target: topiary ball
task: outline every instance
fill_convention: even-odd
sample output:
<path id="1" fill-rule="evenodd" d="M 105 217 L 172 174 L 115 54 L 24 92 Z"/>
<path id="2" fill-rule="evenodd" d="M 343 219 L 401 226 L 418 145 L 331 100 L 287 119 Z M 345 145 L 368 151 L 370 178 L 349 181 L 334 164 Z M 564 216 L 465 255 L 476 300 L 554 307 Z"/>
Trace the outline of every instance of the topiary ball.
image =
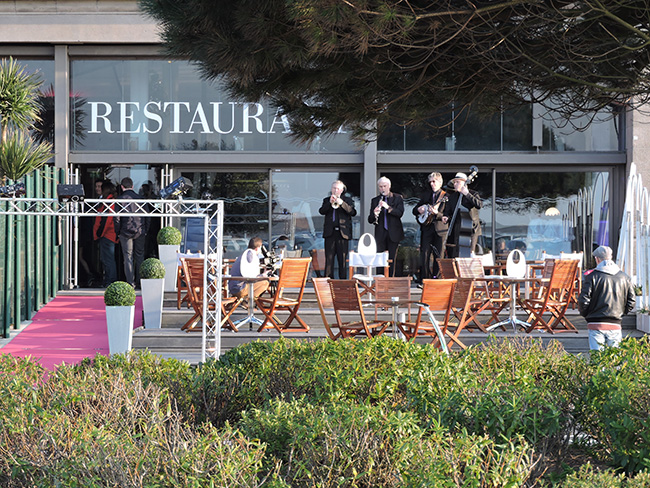
<path id="1" fill-rule="evenodd" d="M 180 231 L 174 227 L 168 226 L 160 229 L 157 235 L 157 243 L 160 245 L 180 245 L 182 240 L 182 236 Z"/>
<path id="2" fill-rule="evenodd" d="M 165 267 L 160 259 L 154 258 L 149 258 L 142 262 L 140 269 L 140 275 L 142 279 L 161 279 L 165 277 Z"/>
<path id="3" fill-rule="evenodd" d="M 135 305 L 136 295 L 134 288 L 128 283 L 121 281 L 115 281 L 106 288 L 104 295 L 104 301 L 106 306 L 131 306 Z"/>

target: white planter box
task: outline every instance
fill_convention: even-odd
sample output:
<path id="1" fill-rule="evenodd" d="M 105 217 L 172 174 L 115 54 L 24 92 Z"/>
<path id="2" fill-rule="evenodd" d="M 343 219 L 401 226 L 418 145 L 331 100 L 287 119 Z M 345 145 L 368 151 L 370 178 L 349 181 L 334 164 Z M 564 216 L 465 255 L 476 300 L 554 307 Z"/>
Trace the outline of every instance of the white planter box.
<path id="1" fill-rule="evenodd" d="M 164 291 L 176 291 L 177 277 L 178 266 L 177 255 L 180 249 L 180 245 L 159 245 L 159 258 L 165 267 Z"/>
<path id="2" fill-rule="evenodd" d="M 108 333 L 109 351 L 110 355 L 124 353 L 131 350 L 133 329 L 135 310 L 135 306 L 106 306 L 107 328 Z"/>
<path id="3" fill-rule="evenodd" d="M 650 333 L 650 314 L 644 313 L 638 313 L 636 316 L 636 325 L 637 329 L 642 331 L 646 333 Z"/>
<path id="4" fill-rule="evenodd" d="M 161 328 L 165 278 L 158 279 L 141 279 L 141 291 L 143 306 L 144 320 L 144 324 L 147 329 Z"/>

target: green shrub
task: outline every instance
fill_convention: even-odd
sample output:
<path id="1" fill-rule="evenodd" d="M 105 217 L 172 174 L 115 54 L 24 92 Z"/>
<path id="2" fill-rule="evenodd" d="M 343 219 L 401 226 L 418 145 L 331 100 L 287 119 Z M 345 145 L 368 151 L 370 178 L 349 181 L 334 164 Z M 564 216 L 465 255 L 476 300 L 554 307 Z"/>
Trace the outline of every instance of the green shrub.
<path id="1" fill-rule="evenodd" d="M 592 374 L 586 380 L 578 398 L 578 408 L 580 412 L 580 421 L 590 442 L 589 447 L 602 459 L 610 461 L 629 472 L 637 472 L 645 468 L 650 468 L 650 368 L 650 341 L 646 336 L 639 340 L 627 339 L 622 342 L 619 348 L 607 348 L 600 353 L 592 352 Z"/>
<path id="2" fill-rule="evenodd" d="M 163 264 L 159 259 L 155 258 L 148 258 L 141 263 L 140 270 L 140 274 L 141 278 L 146 279 L 161 279 L 165 277 L 165 268 Z"/>
<path id="3" fill-rule="evenodd" d="M 161 245 L 180 245 L 182 240 L 182 236 L 180 231 L 174 227 L 170 226 L 167 226 L 160 229 L 157 235 L 157 243 Z"/>
<path id="4" fill-rule="evenodd" d="M 135 304 L 136 296 L 134 288 L 126 282 L 117 281 L 110 284 L 106 289 L 104 293 L 104 301 L 106 306 L 132 306 Z"/>

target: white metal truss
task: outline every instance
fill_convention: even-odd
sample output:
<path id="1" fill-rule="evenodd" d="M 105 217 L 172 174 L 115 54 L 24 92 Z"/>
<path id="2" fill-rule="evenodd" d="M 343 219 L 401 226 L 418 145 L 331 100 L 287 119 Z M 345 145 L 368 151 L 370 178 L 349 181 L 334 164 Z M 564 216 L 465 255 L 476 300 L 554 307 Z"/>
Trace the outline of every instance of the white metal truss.
<path id="1" fill-rule="evenodd" d="M 203 218 L 204 230 L 204 249 L 208 250 L 204 255 L 202 338 L 202 362 L 209 358 L 219 358 L 221 351 L 221 294 L 223 251 L 223 234 L 224 204 L 222 200 L 169 200 L 137 199 L 130 200 L 110 199 L 87 199 L 82 202 L 60 202 L 56 199 L 30 198 L 0 198 L 0 214 L 9 215 L 67 217 L 120 216 L 156 217 L 171 218 L 179 217 Z M 212 282 L 217 286 L 207 286 Z M 71 265 L 68 260 L 65 265 Z M 64 270 L 69 274 L 71 270 Z"/>

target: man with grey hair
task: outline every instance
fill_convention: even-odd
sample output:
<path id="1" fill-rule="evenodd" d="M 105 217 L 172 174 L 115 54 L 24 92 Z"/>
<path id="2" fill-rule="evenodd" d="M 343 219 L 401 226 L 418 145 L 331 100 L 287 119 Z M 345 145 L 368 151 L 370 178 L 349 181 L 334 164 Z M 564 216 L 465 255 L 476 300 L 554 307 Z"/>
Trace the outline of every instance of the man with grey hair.
<path id="1" fill-rule="evenodd" d="M 597 265 L 595 269 L 585 272 L 583 280 L 582 289 L 578 301 L 579 310 L 581 315 L 586 318 L 589 332 L 589 345 L 591 350 L 601 350 L 605 346 L 617 347 L 622 339 L 621 324 L 623 316 L 633 310 L 635 303 L 635 296 L 633 286 L 629 277 L 614 262 L 612 249 L 607 246 L 601 246 L 592 252 Z"/>
<path id="2" fill-rule="evenodd" d="M 412 212 L 420 226 L 420 271 L 418 282 L 439 276 L 439 268 L 437 259 L 444 257 L 446 236 L 448 231 L 448 224 L 442 221 L 448 196 L 446 191 L 442 190 L 443 180 L 441 173 L 433 172 L 428 175 L 429 187 L 421 196 Z"/>
<path id="3" fill-rule="evenodd" d="M 391 262 L 390 267 L 390 275 L 395 276 L 396 254 L 400 241 L 404 238 L 403 226 L 401 220 L 404 210 L 404 201 L 402 195 L 391 192 L 391 181 L 386 177 L 380 177 L 377 182 L 379 194 L 371 200 L 368 223 L 375 225 L 374 234 L 378 252 L 388 251 Z"/>

